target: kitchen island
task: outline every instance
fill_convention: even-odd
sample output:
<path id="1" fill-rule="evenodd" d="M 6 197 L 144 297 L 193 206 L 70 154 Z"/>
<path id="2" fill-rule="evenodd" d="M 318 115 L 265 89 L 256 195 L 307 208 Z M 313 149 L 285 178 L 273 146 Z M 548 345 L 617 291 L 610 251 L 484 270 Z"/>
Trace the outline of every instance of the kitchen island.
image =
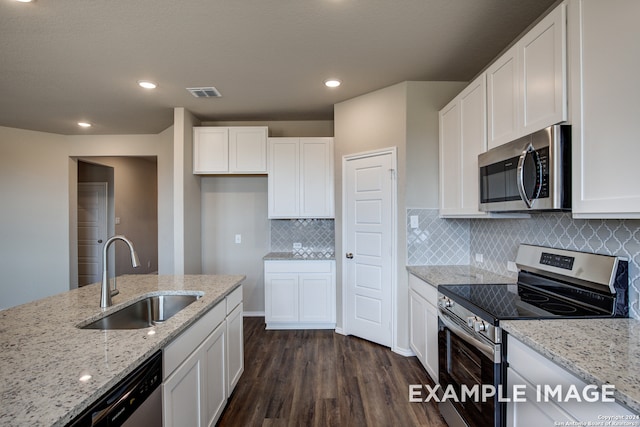
<path id="1" fill-rule="evenodd" d="M 238 287 L 246 277 L 241 275 L 188 275 L 182 276 L 127 275 L 118 277 L 119 294 L 113 298 L 113 307 L 100 309 L 100 283 L 95 284 L 8 309 L 0 312 L 0 425 L 63 426 L 153 354 L 164 347 Z M 80 329 L 76 326 L 96 319 L 148 294 L 179 293 L 192 293 L 202 292 L 202 297 L 163 323 L 149 328 L 126 330 L 102 330 Z M 79 379 L 90 375 L 90 379 L 83 381 Z"/>

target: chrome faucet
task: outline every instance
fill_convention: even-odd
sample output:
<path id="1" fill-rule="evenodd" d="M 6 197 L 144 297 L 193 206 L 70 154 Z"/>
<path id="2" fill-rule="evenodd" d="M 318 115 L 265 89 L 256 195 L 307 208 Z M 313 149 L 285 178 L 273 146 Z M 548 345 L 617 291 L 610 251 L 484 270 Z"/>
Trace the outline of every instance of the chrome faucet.
<path id="1" fill-rule="evenodd" d="M 121 240 L 127 244 L 130 250 L 132 266 L 135 268 L 141 266 L 136 252 L 131 241 L 122 235 L 116 235 L 109 238 L 105 243 L 103 249 L 103 270 L 101 291 L 100 306 L 102 308 L 110 307 L 112 304 L 112 297 L 118 294 L 119 292 L 116 287 L 116 279 L 114 276 L 114 288 L 112 291 L 109 285 L 107 259 L 108 249 L 111 243 L 117 240 Z"/>

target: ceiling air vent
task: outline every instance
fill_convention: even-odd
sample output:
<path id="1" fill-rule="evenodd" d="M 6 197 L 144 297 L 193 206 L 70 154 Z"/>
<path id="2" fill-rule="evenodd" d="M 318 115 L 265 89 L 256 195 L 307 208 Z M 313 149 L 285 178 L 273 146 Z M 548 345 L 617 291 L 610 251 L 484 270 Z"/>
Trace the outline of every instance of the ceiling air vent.
<path id="1" fill-rule="evenodd" d="M 214 87 L 199 87 L 195 88 L 186 88 L 194 97 L 199 98 L 216 98 L 222 96 L 220 92 Z"/>

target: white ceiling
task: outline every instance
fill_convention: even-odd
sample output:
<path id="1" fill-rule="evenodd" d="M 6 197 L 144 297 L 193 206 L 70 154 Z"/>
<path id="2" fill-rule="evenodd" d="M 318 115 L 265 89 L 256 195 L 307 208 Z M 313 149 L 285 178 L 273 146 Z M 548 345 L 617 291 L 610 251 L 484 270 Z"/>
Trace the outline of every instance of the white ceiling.
<path id="1" fill-rule="evenodd" d="M 159 133 L 173 123 L 173 107 L 184 107 L 203 120 L 294 120 L 333 119 L 333 104 L 406 80 L 467 81 L 473 77 L 556 0 L 135 0 L 39 0 L 27 4 L 9 0 L 0 0 L 0 125 L 63 134 Z M 224 95 L 218 99 L 196 99 L 184 88 L 212 85 Z M 160 85 L 155 91 L 146 91 L 136 86 L 139 79 L 151 79 Z M 327 89 L 322 84 L 327 77 L 339 77 L 344 83 L 339 89 Z M 89 130 L 78 129 L 76 121 L 87 120 L 95 125 Z"/>

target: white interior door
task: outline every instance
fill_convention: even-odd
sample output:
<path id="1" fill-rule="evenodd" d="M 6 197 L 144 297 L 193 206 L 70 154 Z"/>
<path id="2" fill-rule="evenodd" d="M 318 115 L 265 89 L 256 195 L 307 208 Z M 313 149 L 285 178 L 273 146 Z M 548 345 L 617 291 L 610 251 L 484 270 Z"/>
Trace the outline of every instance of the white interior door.
<path id="1" fill-rule="evenodd" d="M 102 262 L 101 258 L 103 243 L 107 238 L 107 182 L 98 183 L 78 183 L 78 208 L 77 212 L 78 240 L 78 285 L 82 286 L 100 281 L 101 277 Z"/>
<path id="2" fill-rule="evenodd" d="M 346 293 L 344 314 L 345 320 L 345 332 L 390 347 L 392 343 L 392 309 L 394 252 L 393 247 L 394 189 L 395 157 L 393 152 L 384 152 L 345 160 L 344 173 L 345 186 L 343 198 L 345 229 L 344 243 L 345 255 L 344 264 Z"/>

